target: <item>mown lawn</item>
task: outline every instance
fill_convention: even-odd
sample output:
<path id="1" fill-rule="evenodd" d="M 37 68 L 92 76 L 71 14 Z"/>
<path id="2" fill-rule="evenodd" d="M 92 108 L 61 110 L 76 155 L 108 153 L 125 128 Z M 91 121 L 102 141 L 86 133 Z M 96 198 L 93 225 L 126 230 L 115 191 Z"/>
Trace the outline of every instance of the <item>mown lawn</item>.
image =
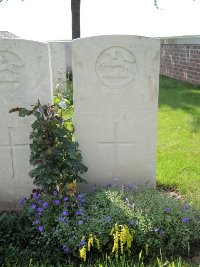
<path id="1" fill-rule="evenodd" d="M 200 86 L 197 87 L 187 83 L 171 79 L 165 77 L 161 77 L 160 82 L 159 102 L 158 125 L 158 136 L 157 159 L 157 185 L 159 186 L 172 187 L 178 191 L 198 208 L 200 209 Z"/>

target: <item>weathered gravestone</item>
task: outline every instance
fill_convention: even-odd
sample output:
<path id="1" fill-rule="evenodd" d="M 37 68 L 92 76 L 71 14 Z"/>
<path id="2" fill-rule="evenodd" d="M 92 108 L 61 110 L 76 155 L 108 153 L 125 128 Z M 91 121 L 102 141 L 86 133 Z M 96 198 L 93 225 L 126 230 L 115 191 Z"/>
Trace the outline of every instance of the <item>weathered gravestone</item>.
<path id="1" fill-rule="evenodd" d="M 159 54 L 160 46 L 158 40 L 149 38 L 134 36 L 101 36 L 81 39 L 73 41 L 72 47 L 74 88 L 75 124 L 76 138 L 80 145 L 84 162 L 89 167 L 85 177 L 90 184 L 105 184 L 109 183 L 145 185 L 147 183 L 152 186 L 155 186 L 156 167 L 156 142 L 157 120 L 157 108 L 159 85 Z"/>
<path id="2" fill-rule="evenodd" d="M 53 90 L 55 93 L 57 88 L 58 88 L 65 92 L 66 92 L 67 85 L 66 76 L 66 72 L 67 68 L 66 65 L 65 46 L 63 43 L 50 42 L 49 45 L 50 45 L 51 59 L 52 74 L 53 84 Z M 59 84 L 59 88 L 58 86 Z"/>
<path id="3" fill-rule="evenodd" d="M 29 172 L 31 168 L 29 161 L 29 136 L 31 129 L 30 125 L 34 118 L 20 118 L 16 113 L 9 114 L 9 110 L 14 107 L 25 107 L 29 108 L 39 100 L 42 103 L 52 103 L 52 84 L 49 57 L 49 48 L 48 44 L 19 39 L 13 40 L 6 40 L 0 40 L 0 126 L 0 209 L 13 209 L 17 207 L 19 198 L 24 196 L 31 192 L 32 186 L 32 181 L 29 177 Z"/>

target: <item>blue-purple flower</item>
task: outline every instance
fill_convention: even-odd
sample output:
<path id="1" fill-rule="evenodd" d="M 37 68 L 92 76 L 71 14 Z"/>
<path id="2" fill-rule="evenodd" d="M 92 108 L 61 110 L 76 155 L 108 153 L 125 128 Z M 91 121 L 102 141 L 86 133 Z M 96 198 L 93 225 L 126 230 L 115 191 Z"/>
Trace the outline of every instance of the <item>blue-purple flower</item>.
<path id="1" fill-rule="evenodd" d="M 53 196 L 57 196 L 58 194 L 58 193 L 55 189 L 53 192 Z"/>
<path id="2" fill-rule="evenodd" d="M 85 201 L 84 196 L 83 198 L 83 194 L 79 194 L 77 197 L 78 202 L 78 206 L 81 207 Z"/>
<path id="3" fill-rule="evenodd" d="M 111 220 L 111 217 L 109 216 L 106 217 L 106 221 L 108 224 Z"/>
<path id="4" fill-rule="evenodd" d="M 25 196 L 23 199 L 22 197 L 19 201 L 19 204 L 22 205 L 24 205 L 26 200 Z"/>
<path id="5" fill-rule="evenodd" d="M 64 253 L 68 253 L 69 252 L 69 248 L 65 245 L 62 246 L 63 250 Z"/>
<path id="6" fill-rule="evenodd" d="M 62 215 L 67 216 L 69 215 L 69 212 L 68 211 L 64 211 L 63 210 Z"/>
<path id="7" fill-rule="evenodd" d="M 77 217 L 78 216 L 82 216 L 83 214 L 83 213 L 82 209 L 78 210 L 76 212 Z"/>
<path id="8" fill-rule="evenodd" d="M 54 199 L 56 200 L 53 200 L 53 204 L 56 206 L 60 204 L 60 201 L 58 199 Z"/>
<path id="9" fill-rule="evenodd" d="M 44 208 L 40 207 L 37 209 L 38 213 L 42 213 L 44 210 Z"/>
<path id="10" fill-rule="evenodd" d="M 36 201 L 37 199 L 37 194 L 33 193 L 35 194 L 32 194 L 32 196 Z"/>
<path id="11" fill-rule="evenodd" d="M 136 226 L 134 225 L 136 224 L 134 220 L 131 220 L 130 223 L 132 226 Z"/>
<path id="12" fill-rule="evenodd" d="M 80 220 L 78 221 L 78 225 L 80 225 L 84 223 L 82 222 L 84 221 Z"/>
<path id="13" fill-rule="evenodd" d="M 32 209 L 36 209 L 36 204 L 33 204 L 31 205 Z"/>
<path id="14" fill-rule="evenodd" d="M 186 217 L 184 219 L 183 217 L 181 221 L 184 223 L 185 223 L 189 222 L 190 219 Z"/>
<path id="15" fill-rule="evenodd" d="M 38 225 L 38 231 L 42 232 L 44 229 L 44 227 L 40 225 L 39 227 Z"/>
<path id="16" fill-rule="evenodd" d="M 70 199 L 68 197 L 63 197 L 65 198 L 62 200 L 67 201 Z"/>
<path id="17" fill-rule="evenodd" d="M 26 200 L 26 197 L 23 198 L 22 197 L 19 201 L 19 204 L 22 205 L 24 205 Z"/>
<path id="18" fill-rule="evenodd" d="M 42 193 L 35 193 L 32 195 L 35 200 L 38 200 L 40 198 L 41 194 Z"/>
<path id="19" fill-rule="evenodd" d="M 189 210 L 191 208 L 187 205 L 184 205 L 183 208 L 183 210 Z"/>
<path id="20" fill-rule="evenodd" d="M 35 225 L 37 225 L 41 223 L 39 222 L 41 221 L 37 220 L 32 223 Z"/>
<path id="21" fill-rule="evenodd" d="M 65 218 L 63 217 L 59 217 L 58 220 L 63 222 L 64 220 L 65 222 Z"/>
<path id="22" fill-rule="evenodd" d="M 45 208 L 49 205 L 47 204 L 49 203 L 45 202 L 42 204 L 43 208 Z"/>
<path id="23" fill-rule="evenodd" d="M 80 243 L 81 246 L 84 246 L 86 244 L 85 240 L 82 239 Z"/>
<path id="24" fill-rule="evenodd" d="M 169 213 L 171 210 L 172 209 L 168 207 L 164 209 L 166 210 L 165 211 Z"/>
<path id="25" fill-rule="evenodd" d="M 79 194 L 77 197 L 77 200 L 80 200 L 78 201 L 82 200 L 83 196 L 83 194 Z"/>

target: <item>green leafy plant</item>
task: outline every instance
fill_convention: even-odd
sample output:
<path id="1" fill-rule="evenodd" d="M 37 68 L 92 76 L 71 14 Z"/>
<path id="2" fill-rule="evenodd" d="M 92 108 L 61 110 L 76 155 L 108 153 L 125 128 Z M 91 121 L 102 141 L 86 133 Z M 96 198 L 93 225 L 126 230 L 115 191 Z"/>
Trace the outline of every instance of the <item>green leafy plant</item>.
<path id="1" fill-rule="evenodd" d="M 131 251 L 131 255 L 136 255 L 142 250 L 145 258 L 152 258 L 159 255 L 160 250 L 163 251 L 163 255 L 172 255 L 177 253 L 190 254 L 192 246 L 199 242 L 200 242 L 200 214 L 189 205 L 184 203 L 176 198 L 149 188 L 137 188 L 134 186 L 125 186 L 123 187 L 109 187 L 98 191 L 87 200 L 89 208 L 83 210 L 83 214 L 87 213 L 88 217 L 90 218 L 87 227 L 87 231 L 96 235 L 105 251 L 109 252 L 112 245 L 112 236 L 109 235 L 112 227 L 117 223 L 119 225 L 126 225 L 133 234 L 133 241 Z"/>
<path id="2" fill-rule="evenodd" d="M 47 194 L 43 191 L 36 191 L 28 200 L 22 199 L 21 204 L 25 206 L 23 210 L 31 223 L 35 231 L 41 235 L 40 243 L 43 244 L 44 251 L 52 255 L 56 251 L 58 256 L 67 261 L 70 258 L 76 261 L 84 260 L 90 262 L 95 259 L 106 254 L 114 258 L 119 258 L 124 255 L 135 257 L 142 254 L 143 260 L 147 262 L 159 256 L 161 250 L 164 257 L 167 256 L 183 254 L 184 255 L 192 253 L 188 248 L 192 247 L 195 243 L 200 241 L 200 220 L 199 213 L 188 205 L 175 198 L 148 188 L 137 188 L 133 186 L 114 187 L 110 185 L 104 188 L 98 190 L 92 194 L 76 194 L 76 182 L 69 184 L 65 193 L 61 193 L 55 190 Z M 41 258 L 50 257 L 41 253 Z"/>
<path id="3" fill-rule="evenodd" d="M 73 112 L 73 107 L 69 105 L 69 101 L 61 97 L 55 97 L 55 105 L 41 105 L 39 101 L 35 104 L 31 110 L 24 108 L 14 108 L 10 110 L 10 113 L 14 112 L 18 112 L 20 117 L 23 117 L 33 115 L 36 119 L 32 125 L 32 132 L 30 135 L 31 142 L 30 147 L 31 152 L 30 159 L 30 163 L 35 167 L 30 173 L 30 177 L 34 179 L 34 184 L 43 188 L 48 191 L 50 191 L 54 188 L 64 189 L 65 185 L 75 180 L 82 183 L 83 179 L 79 176 L 87 171 L 87 169 L 82 162 L 82 157 L 78 148 L 78 144 L 74 139 L 74 130 L 72 114 Z"/>
<path id="4" fill-rule="evenodd" d="M 17 251 L 17 261 L 27 262 L 31 258 L 36 262 L 46 263 L 47 265 L 66 264 L 71 262 L 77 266 L 82 262 L 91 264 L 108 255 L 110 259 L 116 259 L 116 265 L 125 255 L 128 263 L 130 258 L 134 267 L 136 263 L 145 264 L 140 266 L 148 266 L 148 263 L 157 260 L 156 266 L 162 266 L 163 261 L 160 257 L 162 251 L 163 258 L 179 255 L 192 255 L 188 249 L 200 241 L 200 218 L 199 213 L 190 206 L 175 198 L 168 195 L 149 188 L 137 188 L 133 186 L 114 187 L 109 185 L 91 194 L 78 194 L 76 191 L 76 182 L 68 184 L 66 191 L 60 192 L 56 190 L 49 192 L 38 189 L 33 192 L 30 197 L 21 199 L 19 203 L 24 206 L 20 215 L 23 220 L 17 216 L 12 218 L 4 216 L 0 217 L 1 223 L 0 231 L 2 229 L 0 240 L 2 244 L 6 242 L 8 246 L 0 252 L 4 261 L 12 255 L 10 262 L 12 263 Z M 9 227 L 8 221 L 13 226 L 9 232 L 5 229 Z"/>
<path id="5" fill-rule="evenodd" d="M 10 212 L 11 213 L 2 212 L 0 215 L 0 257 L 2 266 L 6 266 L 6 259 L 9 259 L 10 266 L 19 266 L 18 261 L 24 262 L 22 260 L 31 257 L 34 253 L 34 245 L 38 246 L 37 245 L 38 240 L 42 237 L 32 228 L 32 223 L 29 219 L 25 214 L 20 212 L 16 213 Z M 33 251 L 30 250 L 32 245 Z"/>
<path id="6" fill-rule="evenodd" d="M 85 205 L 85 199 L 83 195 L 76 193 L 76 182 L 68 184 L 67 189 L 61 192 L 54 190 L 51 192 L 47 192 L 38 189 L 34 191 L 29 198 L 23 198 L 20 202 L 23 207 L 22 213 L 32 222 L 32 228 L 36 235 L 40 234 L 39 247 L 31 247 L 41 259 L 49 258 L 54 259 L 56 255 L 61 260 L 67 261 L 71 257 L 79 260 L 79 249 L 81 237 L 81 234 L 78 230 L 82 222 L 82 206 Z M 43 247 L 43 251 L 39 251 L 41 246 Z"/>

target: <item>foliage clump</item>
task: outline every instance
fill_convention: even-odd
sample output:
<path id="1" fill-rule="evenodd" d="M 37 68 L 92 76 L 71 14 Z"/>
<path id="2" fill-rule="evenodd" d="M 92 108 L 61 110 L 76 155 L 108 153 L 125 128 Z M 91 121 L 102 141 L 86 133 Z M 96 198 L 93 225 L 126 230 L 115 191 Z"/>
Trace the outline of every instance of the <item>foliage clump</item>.
<path id="1" fill-rule="evenodd" d="M 31 152 L 30 157 L 30 163 L 35 167 L 30 173 L 30 177 L 34 179 L 34 184 L 43 188 L 49 192 L 53 188 L 58 187 L 61 189 L 74 180 L 81 182 L 84 180 L 79 176 L 87 171 L 87 169 L 82 162 L 82 157 L 78 148 L 78 144 L 74 139 L 73 108 L 69 101 L 61 97 L 55 97 L 55 105 L 41 105 L 39 101 L 35 104 L 31 110 L 24 108 L 14 108 L 9 112 L 19 112 L 19 117 L 31 116 L 29 115 L 35 116 L 35 120 L 32 124 L 32 131 L 30 135 L 30 141 L 31 139 L 30 148 Z"/>
<path id="2" fill-rule="evenodd" d="M 68 185 L 66 192 L 58 192 L 55 188 L 51 193 L 47 193 L 41 190 L 34 191 L 30 198 L 20 200 L 21 205 L 23 205 L 22 217 L 27 218 L 27 222 L 28 229 L 22 228 L 22 232 L 25 238 L 21 234 L 16 243 L 17 249 L 15 250 L 28 255 L 34 255 L 35 260 L 48 258 L 52 265 L 57 262 L 68 263 L 71 261 L 78 263 L 82 261 L 87 262 L 92 262 L 106 254 L 113 258 L 119 259 L 123 256 L 135 258 L 142 253 L 143 261 L 148 261 L 157 257 L 162 250 L 162 256 L 181 255 L 190 255 L 190 248 L 200 241 L 200 218 L 199 213 L 190 206 L 175 198 L 163 193 L 160 193 L 153 189 L 145 188 L 137 188 L 134 186 L 108 186 L 98 190 L 92 194 L 81 194 L 76 191 L 76 181 Z M 0 239 L 7 239 L 3 234 Z M 30 240 L 26 237 L 30 235 Z M 24 246 L 26 243 L 26 250 Z"/>

